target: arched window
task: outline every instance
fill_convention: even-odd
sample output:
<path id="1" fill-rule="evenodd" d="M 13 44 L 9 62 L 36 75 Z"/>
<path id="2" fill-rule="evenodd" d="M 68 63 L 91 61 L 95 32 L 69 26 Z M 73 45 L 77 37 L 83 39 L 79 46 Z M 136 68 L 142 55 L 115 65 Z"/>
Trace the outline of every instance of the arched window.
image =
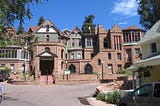
<path id="1" fill-rule="evenodd" d="M 91 65 L 90 64 L 86 64 L 85 69 L 85 74 L 92 74 L 93 73 L 93 69 Z"/>
<path id="2" fill-rule="evenodd" d="M 50 39 L 49 35 L 46 35 L 46 41 L 49 42 L 50 40 Z"/>
<path id="3" fill-rule="evenodd" d="M 62 48 L 61 53 L 61 59 L 63 59 L 64 55 L 63 57 L 64 53 L 64 50 Z"/>
<path id="4" fill-rule="evenodd" d="M 76 72 L 76 68 L 75 65 L 71 64 L 69 67 L 69 69 L 71 73 L 75 73 Z"/>

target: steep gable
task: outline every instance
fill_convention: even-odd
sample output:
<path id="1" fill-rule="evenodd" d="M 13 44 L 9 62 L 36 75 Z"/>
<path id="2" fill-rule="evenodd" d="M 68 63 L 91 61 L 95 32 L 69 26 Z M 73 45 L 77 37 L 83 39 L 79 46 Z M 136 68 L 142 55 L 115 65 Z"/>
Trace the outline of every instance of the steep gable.
<path id="1" fill-rule="evenodd" d="M 118 25 L 114 25 L 110 30 L 110 32 L 115 32 L 113 33 L 117 32 L 120 32 L 121 34 L 122 31 L 119 27 Z"/>
<path id="2" fill-rule="evenodd" d="M 60 31 L 50 20 L 46 20 L 39 26 L 39 30 L 38 28 L 37 33 L 47 33 L 45 32 L 50 33 L 60 33 Z"/>

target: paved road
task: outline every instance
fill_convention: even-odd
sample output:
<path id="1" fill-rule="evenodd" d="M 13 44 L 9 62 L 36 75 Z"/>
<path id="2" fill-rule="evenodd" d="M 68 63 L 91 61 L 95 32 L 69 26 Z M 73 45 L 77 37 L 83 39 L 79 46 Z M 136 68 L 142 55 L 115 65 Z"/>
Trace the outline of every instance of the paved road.
<path id="1" fill-rule="evenodd" d="M 5 100 L 3 100 L 1 105 L 4 106 L 88 106 L 84 104 L 83 104 L 78 100 L 80 99 L 84 100 L 83 99 L 83 97 L 85 97 L 93 95 L 95 91 L 95 88 L 101 84 L 95 83 L 90 83 L 88 84 L 70 85 L 39 85 L 41 86 L 35 85 L 16 85 L 4 84 Z M 79 99 L 78 98 L 79 96 Z"/>

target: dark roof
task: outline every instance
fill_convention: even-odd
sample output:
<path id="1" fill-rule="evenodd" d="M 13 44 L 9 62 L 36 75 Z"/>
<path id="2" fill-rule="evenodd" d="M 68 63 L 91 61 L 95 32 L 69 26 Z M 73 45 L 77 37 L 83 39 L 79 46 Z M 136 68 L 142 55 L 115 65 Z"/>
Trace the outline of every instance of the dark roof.
<path id="1" fill-rule="evenodd" d="M 32 33 L 36 33 L 39 28 L 39 26 L 30 26 L 28 31 L 32 31 Z"/>

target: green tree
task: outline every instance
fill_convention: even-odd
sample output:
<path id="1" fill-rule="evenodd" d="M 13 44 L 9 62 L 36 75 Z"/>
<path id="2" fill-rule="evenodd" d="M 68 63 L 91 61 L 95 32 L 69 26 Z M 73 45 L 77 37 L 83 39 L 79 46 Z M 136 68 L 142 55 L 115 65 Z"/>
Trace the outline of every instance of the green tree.
<path id="1" fill-rule="evenodd" d="M 17 34 L 21 34 L 25 33 L 25 31 L 23 27 L 22 23 L 20 23 L 17 31 Z"/>
<path id="2" fill-rule="evenodd" d="M 42 15 L 39 19 L 38 24 L 36 25 L 40 26 L 45 20 Z"/>
<path id="3" fill-rule="evenodd" d="M 93 22 L 94 17 L 95 19 L 94 15 L 90 14 L 92 15 L 89 15 L 87 18 L 86 16 L 82 26 L 82 32 L 85 34 L 94 34 L 95 32 L 95 26 L 96 26 Z"/>
<path id="4" fill-rule="evenodd" d="M 140 16 L 140 24 L 147 29 L 150 29 L 160 18 L 160 0 L 139 0 L 139 4 L 138 13 Z"/>
<path id="5" fill-rule="evenodd" d="M 0 32 L 4 32 L 2 31 L 6 28 L 4 27 L 13 26 L 13 23 L 17 20 L 18 20 L 23 23 L 24 22 L 24 18 L 26 18 L 31 19 L 32 15 L 31 11 L 30 10 L 30 4 L 34 4 L 35 3 L 37 4 L 41 2 L 43 0 L 0 0 Z M 45 0 L 47 1 L 49 0 Z"/>

